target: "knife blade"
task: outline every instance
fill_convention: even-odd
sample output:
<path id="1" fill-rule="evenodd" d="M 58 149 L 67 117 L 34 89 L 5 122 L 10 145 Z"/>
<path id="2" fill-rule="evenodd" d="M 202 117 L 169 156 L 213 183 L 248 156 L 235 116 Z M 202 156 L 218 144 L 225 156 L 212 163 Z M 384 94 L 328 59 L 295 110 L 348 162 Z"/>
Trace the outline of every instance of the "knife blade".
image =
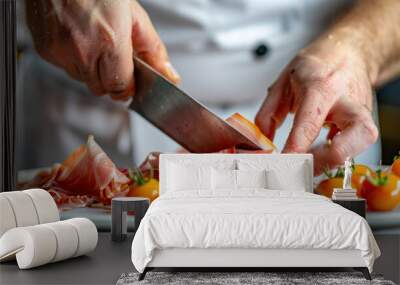
<path id="1" fill-rule="evenodd" d="M 245 149 L 256 150 L 260 148 L 246 137 L 226 122 L 165 78 L 146 63 L 140 59 L 135 57 L 134 61 L 136 93 L 128 107 L 140 115 L 187 150 L 194 153 L 204 153 L 215 152 L 236 146 Z"/>

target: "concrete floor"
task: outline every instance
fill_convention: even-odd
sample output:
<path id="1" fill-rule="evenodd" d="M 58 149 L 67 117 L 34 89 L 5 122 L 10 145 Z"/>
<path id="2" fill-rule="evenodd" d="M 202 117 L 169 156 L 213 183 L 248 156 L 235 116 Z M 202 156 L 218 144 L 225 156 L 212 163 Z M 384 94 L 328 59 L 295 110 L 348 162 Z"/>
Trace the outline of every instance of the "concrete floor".
<path id="1" fill-rule="evenodd" d="M 374 265 L 374 272 L 381 274 L 388 280 L 395 282 L 396 284 L 400 284 L 400 230 L 398 229 L 396 230 L 388 230 L 374 233 L 375 238 L 381 251 L 381 256 L 376 261 Z"/>
<path id="2" fill-rule="evenodd" d="M 41 284 L 115 284 L 122 273 L 126 272 L 130 272 L 134 270 L 130 257 L 132 237 L 121 243 L 116 243 L 111 241 L 111 235 L 108 233 L 99 233 L 99 241 L 96 250 L 86 256 L 83 256 L 26 270 L 19 270 L 15 261 L 4 263 L 0 265 L 0 285 Z"/>

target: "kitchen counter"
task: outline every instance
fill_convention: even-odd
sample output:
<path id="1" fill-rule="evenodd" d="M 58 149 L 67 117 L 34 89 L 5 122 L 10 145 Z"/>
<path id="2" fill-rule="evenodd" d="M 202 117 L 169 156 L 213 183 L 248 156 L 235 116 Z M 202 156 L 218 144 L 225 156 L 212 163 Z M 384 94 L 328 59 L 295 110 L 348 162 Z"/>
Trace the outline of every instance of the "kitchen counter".
<path id="1" fill-rule="evenodd" d="M 395 231 L 400 234 L 400 206 L 395 210 L 388 212 L 367 212 L 366 218 L 373 231 Z M 86 217 L 92 220 L 96 225 L 100 231 L 110 231 L 111 217 L 110 212 L 103 209 L 91 208 L 79 208 L 70 210 L 61 213 L 61 219 L 67 219 L 75 217 Z M 40 171 L 46 169 L 44 168 L 40 169 L 23 170 L 18 172 L 18 180 L 23 181 L 31 179 Z M 128 217 L 128 229 L 133 230 L 134 222 L 134 217 Z M 317 182 L 322 178 L 320 177 L 315 178 L 315 182 Z"/>
<path id="2" fill-rule="evenodd" d="M 392 229 L 397 228 L 400 234 L 400 207 L 397 207 L 395 210 L 387 212 L 367 212 L 366 217 L 367 220 L 373 231 Z"/>
<path id="3" fill-rule="evenodd" d="M 388 212 L 367 212 L 366 218 L 371 227 L 372 231 L 391 230 L 396 229 L 400 234 L 400 206 L 395 210 Z M 111 219 L 110 213 L 103 209 L 89 208 L 79 208 L 66 211 L 62 212 L 61 215 L 62 219 L 67 219 L 75 217 L 84 216 L 94 221 L 96 225 L 100 231 L 110 231 Z M 18 172 L 18 180 L 23 181 L 31 179 L 40 171 L 47 168 L 38 169 L 24 170 Z M 133 217 L 128 218 L 128 228 L 133 229 L 134 221 Z M 320 177 L 315 178 L 315 182 L 317 182 L 322 178 Z"/>

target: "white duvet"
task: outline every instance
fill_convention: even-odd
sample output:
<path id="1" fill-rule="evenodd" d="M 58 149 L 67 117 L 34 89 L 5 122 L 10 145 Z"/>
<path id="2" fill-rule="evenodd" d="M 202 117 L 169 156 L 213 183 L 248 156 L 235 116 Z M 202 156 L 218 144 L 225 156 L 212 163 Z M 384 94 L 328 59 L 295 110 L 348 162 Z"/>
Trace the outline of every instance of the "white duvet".
<path id="1" fill-rule="evenodd" d="M 154 201 L 141 222 L 132 244 L 132 261 L 136 269 L 141 273 L 152 258 L 155 249 L 176 248 L 231 248 L 316 249 L 356 249 L 360 250 L 367 267 L 371 270 L 375 259 L 379 256 L 380 252 L 369 226 L 365 219 L 321 196 L 305 192 L 295 191 L 279 191 L 251 189 L 241 191 L 219 191 L 218 194 L 194 191 L 187 191 L 168 193 Z"/>

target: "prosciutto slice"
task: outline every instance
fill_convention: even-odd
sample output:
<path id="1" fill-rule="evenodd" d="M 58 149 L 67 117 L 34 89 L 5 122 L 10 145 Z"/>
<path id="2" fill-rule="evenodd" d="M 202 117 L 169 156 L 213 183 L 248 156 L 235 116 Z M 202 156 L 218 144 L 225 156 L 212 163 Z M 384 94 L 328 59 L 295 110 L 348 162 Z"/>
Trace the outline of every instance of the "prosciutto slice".
<path id="1" fill-rule="evenodd" d="M 130 180 L 127 176 L 120 172 L 112 161 L 94 140 L 93 136 L 89 136 L 87 144 L 81 146 L 77 149 L 66 159 L 62 165 L 62 171 L 55 181 L 56 187 L 60 187 L 65 190 L 77 194 L 87 194 L 99 197 L 101 201 L 105 202 L 116 196 L 123 196 L 129 191 L 128 186 Z"/>
<path id="2" fill-rule="evenodd" d="M 87 143 L 79 147 L 69 155 L 69 157 L 61 164 L 54 165 L 50 172 L 46 171 L 38 174 L 31 183 L 23 185 L 22 188 L 35 186 L 47 189 L 59 203 L 71 202 L 77 206 L 85 206 L 94 201 L 110 204 L 110 200 L 114 197 L 119 196 L 125 196 L 129 191 L 129 184 L 131 181 L 125 174 L 120 171 L 101 148 L 94 140 L 93 136 L 89 136 Z"/>

